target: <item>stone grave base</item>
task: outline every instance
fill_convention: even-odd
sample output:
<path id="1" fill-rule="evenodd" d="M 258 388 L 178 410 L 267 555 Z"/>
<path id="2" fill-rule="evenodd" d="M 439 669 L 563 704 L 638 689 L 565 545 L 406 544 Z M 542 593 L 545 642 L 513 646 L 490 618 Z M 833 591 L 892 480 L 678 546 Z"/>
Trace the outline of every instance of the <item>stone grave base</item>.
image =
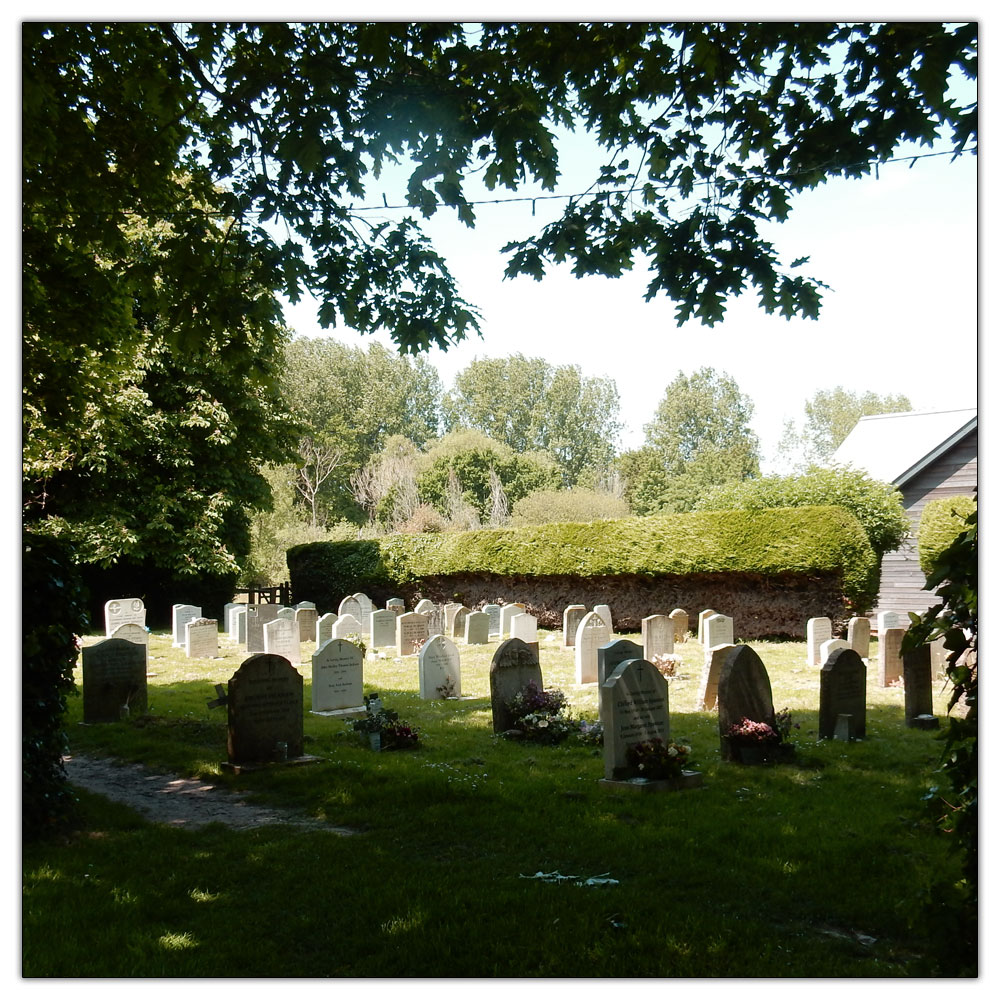
<path id="1" fill-rule="evenodd" d="M 668 791 L 676 791 L 703 786 L 704 775 L 700 772 L 692 771 L 683 771 L 680 778 L 657 780 L 638 778 L 621 780 L 605 779 L 599 779 L 598 783 L 604 790 L 613 792 L 622 791 L 638 793 L 646 793 Z"/>
<path id="2" fill-rule="evenodd" d="M 939 728 L 939 722 L 938 718 L 932 715 L 919 715 L 907 720 L 907 726 L 911 728 L 916 728 L 924 730 L 931 730 Z"/>
<path id="3" fill-rule="evenodd" d="M 357 707 L 334 710 L 326 710 L 320 711 L 310 710 L 310 714 L 324 717 L 349 719 L 354 718 L 363 718 L 366 714 L 366 709 L 364 705 Z"/>
<path id="4" fill-rule="evenodd" d="M 235 774 L 250 773 L 275 767 L 298 766 L 322 762 L 326 758 L 312 755 L 305 755 L 283 761 L 238 763 L 227 761 L 221 762 L 220 766 L 223 771 Z"/>

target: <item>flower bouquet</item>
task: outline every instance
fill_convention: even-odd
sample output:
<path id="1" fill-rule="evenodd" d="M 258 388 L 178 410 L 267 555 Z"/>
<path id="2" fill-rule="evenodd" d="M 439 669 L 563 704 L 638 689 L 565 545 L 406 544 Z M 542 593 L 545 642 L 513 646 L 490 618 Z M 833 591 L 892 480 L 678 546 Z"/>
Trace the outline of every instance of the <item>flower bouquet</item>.
<path id="1" fill-rule="evenodd" d="M 534 682 L 530 682 L 506 706 L 513 720 L 513 729 L 508 731 L 511 736 L 545 744 L 554 744 L 563 741 L 572 732 L 577 731 L 579 727 L 565 712 L 567 702 L 564 694 L 558 689 L 540 690 Z"/>
<path id="2" fill-rule="evenodd" d="M 652 780 L 667 780 L 680 778 L 692 762 L 690 758 L 691 747 L 685 744 L 655 738 L 629 745 L 626 749 L 626 762 L 636 777 L 642 777 Z"/>
<path id="3" fill-rule="evenodd" d="M 419 730 L 400 720 L 396 711 L 384 707 L 378 694 L 364 697 L 366 712 L 365 717 L 354 721 L 352 725 L 354 731 L 368 735 L 369 741 L 373 749 L 384 750 L 396 750 L 416 746 L 419 741 Z"/>
<path id="4" fill-rule="evenodd" d="M 724 734 L 731 758 L 747 764 L 752 764 L 789 759 L 794 753 L 793 745 L 782 740 L 793 728 L 789 712 L 786 709 L 776 715 L 774 725 L 744 717 L 741 721 L 730 726 Z"/>

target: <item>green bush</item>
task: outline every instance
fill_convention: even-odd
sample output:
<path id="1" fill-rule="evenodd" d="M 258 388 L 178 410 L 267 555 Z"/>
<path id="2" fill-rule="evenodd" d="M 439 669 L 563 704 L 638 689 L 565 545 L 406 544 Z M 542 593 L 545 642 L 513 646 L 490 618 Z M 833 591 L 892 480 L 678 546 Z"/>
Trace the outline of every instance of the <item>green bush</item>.
<path id="1" fill-rule="evenodd" d="M 571 489 L 536 491 L 520 499 L 514 504 L 511 514 L 511 526 L 518 526 L 556 522 L 581 522 L 629 517 L 630 509 L 627 501 L 611 494 L 590 489 L 576 487 Z"/>
<path id="2" fill-rule="evenodd" d="M 357 591 L 379 592 L 430 577 L 489 574 L 506 577 L 598 577 L 625 574 L 648 576 L 738 572 L 768 575 L 826 573 L 840 574 L 847 599 L 859 606 L 871 601 L 878 589 L 878 561 L 856 517 L 840 507 L 802 507 L 782 510 L 706 512 L 582 523 L 561 523 L 432 535 L 393 535 L 366 541 L 301 545 L 286 554 L 295 596 L 331 607 L 345 594 Z"/>
<path id="3" fill-rule="evenodd" d="M 806 474 L 795 476 L 771 476 L 726 484 L 713 490 L 697 504 L 695 510 L 759 510 L 774 508 L 820 505 L 837 505 L 851 512 L 861 524 L 878 559 L 899 546 L 910 530 L 910 522 L 903 507 L 901 494 L 891 485 L 874 480 L 862 471 L 846 467 L 822 468 L 813 466 Z"/>
<path id="4" fill-rule="evenodd" d="M 967 528 L 966 518 L 977 509 L 976 498 L 969 496 L 958 496 L 951 498 L 944 498 L 929 501 L 925 506 L 921 515 L 918 531 L 918 549 L 920 565 L 925 575 L 930 575 L 942 554 L 955 540 L 959 534 Z"/>

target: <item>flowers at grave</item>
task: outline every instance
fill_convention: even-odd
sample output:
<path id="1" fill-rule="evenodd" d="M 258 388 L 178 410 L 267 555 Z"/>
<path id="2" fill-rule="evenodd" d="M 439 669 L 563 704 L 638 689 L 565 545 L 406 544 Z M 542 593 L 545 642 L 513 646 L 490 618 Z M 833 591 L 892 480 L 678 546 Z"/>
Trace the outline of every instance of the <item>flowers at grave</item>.
<path id="1" fill-rule="evenodd" d="M 364 718 L 352 721 L 354 731 L 372 736 L 380 736 L 380 749 L 385 750 L 393 750 L 416 746 L 419 741 L 419 730 L 400 719 L 397 712 L 382 705 L 378 693 L 364 697 L 366 713 Z"/>
<path id="2" fill-rule="evenodd" d="M 791 730 L 800 728 L 800 723 L 792 723 L 790 710 L 786 707 L 775 715 L 775 729 L 777 730 L 781 743 L 790 740 Z"/>
<path id="3" fill-rule="evenodd" d="M 664 677 L 670 678 L 676 676 L 681 663 L 681 659 L 678 655 L 672 654 L 652 654 L 650 661 Z"/>
<path id="4" fill-rule="evenodd" d="M 455 689 L 455 683 L 453 678 L 449 675 L 445 679 L 436 689 L 436 693 L 444 700 L 454 699 L 457 697 Z"/>
<path id="5" fill-rule="evenodd" d="M 679 778 L 691 764 L 691 746 L 673 741 L 665 741 L 659 737 L 629 745 L 626 749 L 626 763 L 636 776 L 656 780 Z"/>
<path id="6" fill-rule="evenodd" d="M 744 717 L 739 723 L 732 724 L 725 733 L 726 738 L 733 744 L 739 746 L 746 746 L 776 744 L 782 740 L 779 732 L 769 724 Z"/>
<path id="7" fill-rule="evenodd" d="M 560 742 L 567 738 L 578 726 L 565 711 L 567 702 L 564 693 L 557 689 L 542 690 L 533 681 L 522 690 L 506 705 L 514 722 L 512 733 L 534 742 L 552 744 Z"/>
<path id="8" fill-rule="evenodd" d="M 598 747 L 603 746 L 604 727 L 600 721 L 594 722 L 580 717 L 579 724 L 578 740 L 582 743 L 588 746 Z"/>

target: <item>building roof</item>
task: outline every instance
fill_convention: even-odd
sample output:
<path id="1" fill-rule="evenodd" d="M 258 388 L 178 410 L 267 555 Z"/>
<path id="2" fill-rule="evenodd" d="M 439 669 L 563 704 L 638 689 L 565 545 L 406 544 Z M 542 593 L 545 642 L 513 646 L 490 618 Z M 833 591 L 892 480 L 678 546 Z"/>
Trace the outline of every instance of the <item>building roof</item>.
<path id="1" fill-rule="evenodd" d="M 831 462 L 863 469 L 874 479 L 901 487 L 968 433 L 978 427 L 978 412 L 976 407 L 941 411 L 924 411 L 882 414 L 862 417 L 833 455 Z"/>

